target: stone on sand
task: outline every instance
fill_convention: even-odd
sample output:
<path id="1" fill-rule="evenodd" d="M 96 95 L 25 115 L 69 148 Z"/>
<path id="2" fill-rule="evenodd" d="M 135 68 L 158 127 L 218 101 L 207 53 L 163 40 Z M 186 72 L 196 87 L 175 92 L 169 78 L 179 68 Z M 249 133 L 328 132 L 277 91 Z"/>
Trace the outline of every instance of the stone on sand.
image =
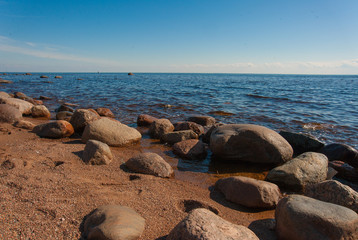
<path id="1" fill-rule="evenodd" d="M 34 127 L 33 132 L 35 132 L 38 136 L 48 138 L 63 138 L 71 136 L 74 132 L 74 130 L 72 126 L 69 122 L 62 120 L 58 120 L 52 122 L 41 124 Z"/>
<path id="2" fill-rule="evenodd" d="M 89 164 L 94 165 L 104 165 L 108 164 L 112 161 L 113 157 L 113 156 L 110 149 L 108 145 L 102 142 L 95 140 L 88 140 L 86 144 L 82 157 L 83 161 Z"/>

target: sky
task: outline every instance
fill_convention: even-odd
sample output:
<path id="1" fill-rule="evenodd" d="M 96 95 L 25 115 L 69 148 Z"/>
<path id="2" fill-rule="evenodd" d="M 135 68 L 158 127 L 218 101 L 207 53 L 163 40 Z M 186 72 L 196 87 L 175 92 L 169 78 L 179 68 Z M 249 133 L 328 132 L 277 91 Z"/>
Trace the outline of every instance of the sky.
<path id="1" fill-rule="evenodd" d="M 100 1 L 86 0 L 0 0 L 0 72 L 155 72 L 244 73 L 313 74 L 358 74 L 358 0 L 270 0 L 181 0 L 130 0 L 126 1 L 104 0 Z"/>

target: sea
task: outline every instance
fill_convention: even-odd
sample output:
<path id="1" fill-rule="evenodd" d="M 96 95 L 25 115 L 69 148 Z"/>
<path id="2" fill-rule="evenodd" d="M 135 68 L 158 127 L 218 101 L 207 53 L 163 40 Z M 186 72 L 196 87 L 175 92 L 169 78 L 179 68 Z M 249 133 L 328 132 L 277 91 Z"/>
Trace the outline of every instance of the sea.
<path id="1" fill-rule="evenodd" d="M 227 123 L 241 123 L 262 125 L 277 131 L 285 130 L 293 132 L 310 134 L 327 144 L 332 143 L 344 143 L 358 148 L 358 75 L 285 75 L 263 74 L 214 74 L 192 73 L 135 73 L 131 77 L 126 73 L 34 73 L 27 75 L 20 73 L 8 73 L 0 78 L 13 81 L 13 84 L 0 84 L 0 91 L 11 93 L 18 91 L 34 98 L 45 96 L 53 99 L 43 103 L 55 114 L 55 110 L 63 103 L 77 104 L 81 108 L 91 108 L 106 107 L 112 110 L 118 120 L 135 128 L 138 114 L 149 114 L 158 118 L 168 118 L 173 122 L 182 121 L 192 115 L 209 115 L 215 118 L 218 122 Z M 62 79 L 56 79 L 55 76 L 62 76 Z M 39 78 L 45 74 L 48 78 Z"/>

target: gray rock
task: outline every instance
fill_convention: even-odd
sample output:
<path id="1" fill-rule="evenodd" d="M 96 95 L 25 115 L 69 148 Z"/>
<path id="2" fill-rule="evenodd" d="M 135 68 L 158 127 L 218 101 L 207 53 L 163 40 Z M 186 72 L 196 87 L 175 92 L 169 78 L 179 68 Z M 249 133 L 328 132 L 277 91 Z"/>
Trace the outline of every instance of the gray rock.
<path id="1" fill-rule="evenodd" d="M 72 126 L 69 122 L 62 120 L 58 120 L 52 122 L 41 124 L 34 127 L 33 132 L 35 132 L 38 136 L 48 138 L 62 138 L 71 136 L 74 132 L 74 130 Z"/>
<path id="2" fill-rule="evenodd" d="M 139 142 L 141 138 L 141 134 L 137 130 L 126 125 L 120 123 L 120 122 L 113 119 L 105 118 L 100 119 L 92 122 L 87 125 L 83 133 L 82 138 L 82 142 L 86 142 L 91 139 L 97 140 L 105 143 L 111 146 L 123 146 L 138 142 Z"/>
<path id="3" fill-rule="evenodd" d="M 298 133 L 294 133 L 285 131 L 281 131 L 278 133 L 288 141 L 288 142 L 292 147 L 294 151 L 294 154 L 297 155 L 301 154 L 305 152 L 314 152 L 319 151 L 323 146 L 324 148 L 324 143 L 323 143 L 318 140 L 313 136 L 306 134 Z"/>
<path id="4" fill-rule="evenodd" d="M 322 148 L 320 152 L 326 155 L 329 161 L 331 161 L 336 160 L 345 162 L 352 166 L 358 170 L 358 150 L 348 145 L 344 144 L 341 144 L 336 143 L 327 145 L 323 148 Z"/>
<path id="5" fill-rule="evenodd" d="M 85 239 L 90 240 L 133 240 L 138 239 L 144 230 L 145 226 L 145 219 L 132 209 L 128 207 L 117 205 L 105 205 L 107 206 L 102 206 L 94 210 L 86 219 L 84 225 L 84 235 Z"/>
<path id="6" fill-rule="evenodd" d="M 92 165 L 104 165 L 108 164 L 112 161 L 113 157 L 113 156 L 110 149 L 108 145 L 99 141 L 95 140 L 88 140 L 86 144 L 82 157 L 84 162 L 85 162 Z"/>
<path id="7" fill-rule="evenodd" d="M 192 116 L 188 118 L 187 121 L 192 122 L 194 122 L 203 126 L 205 126 L 209 127 L 215 124 L 216 122 L 215 118 L 214 118 L 210 116 Z"/>
<path id="8" fill-rule="evenodd" d="M 323 201 L 332 203 L 346 207 L 351 209 L 356 212 L 358 212 L 358 193 L 348 186 L 334 180 L 329 180 L 317 184 L 311 185 L 306 187 L 305 191 L 305 195 L 312 198 Z"/>
<path id="9" fill-rule="evenodd" d="M 251 124 L 227 124 L 216 128 L 211 134 L 210 145 L 213 155 L 219 159 L 237 161 L 241 161 L 257 163 L 281 164 L 291 159 L 292 158 L 293 150 L 289 143 L 284 138 L 274 131 L 265 127 Z"/>
<path id="10" fill-rule="evenodd" d="M 179 142 L 190 139 L 198 139 L 198 135 L 194 132 L 191 130 L 181 130 L 183 131 L 178 131 L 167 133 L 162 135 L 161 140 L 161 141 L 172 145 L 178 142 Z"/>
<path id="11" fill-rule="evenodd" d="M 125 163 L 128 168 L 133 171 L 139 173 L 148 174 L 156 176 L 165 178 L 169 177 L 173 175 L 173 170 L 172 168 L 162 157 L 155 153 L 142 153 L 130 159 Z"/>
<path id="12" fill-rule="evenodd" d="M 191 130 L 195 132 L 199 136 L 203 134 L 204 134 L 204 127 L 194 122 L 190 122 L 186 121 L 187 122 L 178 122 L 174 124 L 174 131 Z"/>
<path id="13" fill-rule="evenodd" d="M 217 123 L 215 124 L 208 129 L 205 133 L 202 138 L 202 141 L 205 143 L 210 144 L 210 138 L 213 131 L 218 127 L 223 125 L 225 125 L 221 123 Z"/>
<path id="14" fill-rule="evenodd" d="M 215 187 L 221 191 L 225 196 L 226 199 L 230 201 L 247 207 L 258 208 L 274 208 L 277 204 L 281 197 L 281 193 L 279 187 L 275 184 L 269 182 L 258 180 L 251 178 L 240 176 L 230 177 L 221 179 L 216 182 Z"/>
<path id="15" fill-rule="evenodd" d="M 195 160 L 196 159 L 205 159 L 207 155 L 207 148 L 205 144 L 199 140 L 195 139 L 191 139 L 183 141 L 174 144 L 173 147 L 173 152 L 177 155 L 184 158 L 189 159 Z"/>
<path id="16" fill-rule="evenodd" d="M 169 240 L 232 240 L 237 239 L 254 240 L 258 240 L 258 237 L 249 229 L 243 226 L 234 224 L 227 221 L 218 216 L 212 212 L 206 209 L 202 208 L 198 208 L 191 211 L 169 234 L 166 239 Z"/>
<path id="17" fill-rule="evenodd" d="M 35 105 L 37 106 L 33 106 L 31 110 L 32 113 L 32 117 L 36 118 L 41 117 L 49 118 L 51 117 L 51 113 L 50 112 L 46 107 L 47 106 L 41 105 Z"/>
<path id="18" fill-rule="evenodd" d="M 22 113 L 16 107 L 6 104 L 0 104 L 0 122 L 3 122 L 12 123 L 21 119 L 22 117 Z"/>
<path id="19" fill-rule="evenodd" d="M 10 105 L 18 109 L 22 113 L 20 114 L 27 115 L 31 115 L 32 111 L 31 110 L 34 105 L 33 104 L 23 100 L 14 98 L 0 98 L 0 101 L 1 103 Z"/>
<path id="20" fill-rule="evenodd" d="M 159 119 L 151 123 L 149 130 L 149 133 L 152 138 L 160 139 L 164 134 L 171 132 L 173 132 L 174 128 L 173 124 L 167 119 Z"/>
<path id="21" fill-rule="evenodd" d="M 277 167 L 269 171 L 268 175 L 266 176 L 266 180 L 274 183 L 281 187 L 291 189 L 297 191 L 302 191 L 305 186 L 308 185 L 318 183 L 326 180 L 327 176 L 328 166 L 328 161 L 326 156 L 322 154 L 318 153 L 310 152 L 306 152 L 280 166 Z"/>
<path id="22" fill-rule="evenodd" d="M 70 120 L 70 122 L 74 128 L 75 132 L 82 133 L 85 127 L 90 123 L 96 120 L 100 119 L 100 117 L 98 113 L 94 111 L 92 111 L 88 109 L 79 109 L 75 111 Z"/>
<path id="23" fill-rule="evenodd" d="M 275 212 L 276 226 L 276 232 L 279 239 L 302 240 L 319 240 L 358 239 L 358 217 L 355 212 L 347 208 L 337 205 L 320 201 L 309 197 L 298 195 L 290 195 L 279 202 Z"/>

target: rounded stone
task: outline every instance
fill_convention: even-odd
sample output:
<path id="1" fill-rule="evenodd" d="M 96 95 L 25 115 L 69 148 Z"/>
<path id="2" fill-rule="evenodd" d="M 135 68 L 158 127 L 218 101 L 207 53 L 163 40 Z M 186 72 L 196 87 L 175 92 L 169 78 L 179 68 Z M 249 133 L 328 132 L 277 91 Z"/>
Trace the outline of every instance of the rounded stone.
<path id="1" fill-rule="evenodd" d="M 69 122 L 62 120 L 58 120 L 52 122 L 41 124 L 34 127 L 33 132 L 35 132 L 38 136 L 48 138 L 62 138 L 71 136 L 74 132 L 74 130 L 72 126 Z"/>
<path id="2" fill-rule="evenodd" d="M 152 138 L 160 139 L 164 134 L 171 132 L 173 132 L 174 128 L 173 124 L 167 119 L 159 119 L 151 123 L 149 130 L 149 133 Z"/>

